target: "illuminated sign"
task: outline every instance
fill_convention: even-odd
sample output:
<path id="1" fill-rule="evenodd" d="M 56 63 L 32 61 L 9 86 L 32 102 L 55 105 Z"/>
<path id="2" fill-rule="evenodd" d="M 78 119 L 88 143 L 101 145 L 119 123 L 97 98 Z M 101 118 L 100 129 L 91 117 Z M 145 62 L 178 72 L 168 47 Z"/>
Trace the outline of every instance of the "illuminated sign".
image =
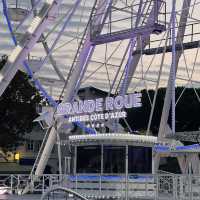
<path id="1" fill-rule="evenodd" d="M 135 107 L 141 107 L 141 93 L 132 93 L 134 94 L 130 94 L 123 96 L 110 97 L 93 99 L 89 100 L 85 100 L 75 101 L 72 103 L 66 102 L 68 103 L 62 103 L 58 105 L 56 113 L 57 116 L 61 116 L 65 115 L 68 116 L 68 121 L 70 122 L 81 121 L 79 122 L 95 121 L 113 119 L 125 118 L 128 114 L 122 109 L 127 109 Z"/>

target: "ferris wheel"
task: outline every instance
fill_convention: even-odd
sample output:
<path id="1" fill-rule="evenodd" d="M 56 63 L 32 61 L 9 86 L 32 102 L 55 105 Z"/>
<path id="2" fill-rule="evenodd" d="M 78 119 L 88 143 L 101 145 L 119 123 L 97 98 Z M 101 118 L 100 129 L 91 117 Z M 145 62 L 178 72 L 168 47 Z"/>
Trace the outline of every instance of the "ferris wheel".
<path id="1" fill-rule="evenodd" d="M 57 131 L 63 125 L 64 120 L 59 118 L 55 120 L 54 115 L 59 102 L 72 102 L 76 99 L 78 101 L 77 93 L 80 88 L 92 85 L 106 91 L 109 96 L 118 94 L 123 96 L 128 93 L 133 93 L 145 89 L 149 98 L 151 109 L 147 126 L 146 134 L 149 135 L 154 112 L 158 88 L 167 87 L 158 135 L 161 141 L 169 133 L 175 133 L 175 108 L 187 87 L 193 87 L 196 98 L 200 100 L 199 95 L 196 90 L 200 83 L 198 76 L 199 30 L 199 19 L 198 10 L 200 6 L 200 1 L 196 0 L 171 1 L 157 0 L 78 0 L 71 1 L 48 0 L 1 0 L 1 23 L 5 28 L 1 34 L 6 38 L 3 42 L 5 47 L 3 52 L 9 55 L 7 63 L 1 71 L 0 82 L 0 96 L 2 94 L 18 70 L 24 70 L 29 76 L 31 81 L 38 89 L 51 108 L 48 117 L 48 133 L 44 141 L 44 145 L 34 172 L 37 176 L 42 174 L 57 136 Z M 106 125 L 110 132 L 124 131 L 123 127 L 116 121 L 110 120 Z M 75 124 L 89 134 L 96 134 L 97 129 L 88 127 L 83 123 L 76 121 Z M 175 86 L 184 86 L 179 98 L 175 99 Z M 155 90 L 154 98 L 150 99 L 149 89 Z M 130 124 L 123 118 L 128 130 L 132 132 Z M 171 115 L 172 123 L 168 124 L 169 115 Z M 70 133 L 70 126 L 66 131 Z"/>

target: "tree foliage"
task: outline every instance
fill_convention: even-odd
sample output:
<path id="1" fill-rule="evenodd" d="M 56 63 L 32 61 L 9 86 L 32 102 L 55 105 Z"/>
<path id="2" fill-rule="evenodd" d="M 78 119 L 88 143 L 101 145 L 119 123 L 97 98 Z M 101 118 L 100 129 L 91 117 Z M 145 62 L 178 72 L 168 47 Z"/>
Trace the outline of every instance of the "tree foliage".
<path id="1" fill-rule="evenodd" d="M 24 72 L 18 71 L 17 73 L 3 94 L 0 98 L 0 147 L 4 148 L 6 149 L 18 144 L 23 140 L 24 133 L 32 131 L 33 122 L 32 124 L 33 119 L 37 117 L 36 108 L 37 104 L 41 101 L 41 98 L 35 87 L 30 84 L 28 76 Z M 3 67 L 7 60 L 7 56 L 3 56 L 0 62 L 0 69 Z"/>

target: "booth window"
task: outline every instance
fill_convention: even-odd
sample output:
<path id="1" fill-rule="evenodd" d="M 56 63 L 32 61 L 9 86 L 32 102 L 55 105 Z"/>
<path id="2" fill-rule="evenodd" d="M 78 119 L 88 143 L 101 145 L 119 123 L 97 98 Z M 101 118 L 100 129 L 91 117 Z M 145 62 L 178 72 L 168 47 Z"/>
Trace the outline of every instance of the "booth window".
<path id="1" fill-rule="evenodd" d="M 113 173 L 111 174 L 118 173 L 125 173 L 125 147 L 117 146 L 104 146 L 104 157 L 103 155 L 104 162 L 104 166 L 103 173 Z"/>
<path id="2" fill-rule="evenodd" d="M 28 140 L 27 143 L 27 150 L 30 151 L 34 151 L 34 141 L 32 140 Z"/>
<path id="3" fill-rule="evenodd" d="M 131 146 L 129 146 L 128 151 L 128 172 L 131 173 L 152 173 L 152 152 L 151 148 L 147 147 Z"/>
<path id="4" fill-rule="evenodd" d="M 101 147 L 99 146 L 80 146 L 78 147 L 77 148 L 77 173 L 100 173 L 101 169 Z"/>

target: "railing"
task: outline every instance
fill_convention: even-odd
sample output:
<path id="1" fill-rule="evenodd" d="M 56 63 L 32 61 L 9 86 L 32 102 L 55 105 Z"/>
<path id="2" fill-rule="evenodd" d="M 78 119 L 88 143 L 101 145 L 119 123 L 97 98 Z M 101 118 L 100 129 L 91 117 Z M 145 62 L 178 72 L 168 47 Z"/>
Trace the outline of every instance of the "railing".
<path id="1" fill-rule="evenodd" d="M 54 185 L 56 185 L 60 184 L 60 175 L 55 174 L 53 175 L 45 175 L 37 177 L 33 175 L 30 177 L 29 175 L 19 174 L 14 174 L 10 175 L 6 174 L 0 174 L 0 191 L 2 187 L 3 188 L 7 188 L 8 192 L 8 193 L 17 194 L 21 194 L 23 190 L 26 186 L 28 182 L 31 182 L 31 180 L 34 180 L 34 184 L 32 186 L 31 191 L 34 192 L 40 192 L 44 193 L 46 190 Z"/>
<path id="2" fill-rule="evenodd" d="M 20 4 L 18 4 L 15 2 L 16 3 L 9 1 L 11 0 L 6 1 L 8 2 L 8 7 L 10 8 L 17 9 L 21 9 L 29 11 L 31 9 L 31 5 L 27 2 L 23 3 L 25 2 L 21 1 Z"/>
<path id="3" fill-rule="evenodd" d="M 90 30 L 92 42 L 97 37 L 101 35 L 106 35 L 110 36 L 115 34 L 122 33 L 132 30 L 135 30 L 143 28 L 147 28 L 152 26 L 156 24 L 160 28 L 166 27 L 166 5 L 165 1 L 161 0 L 159 0 L 161 7 L 157 8 L 158 4 L 156 0 L 147 0 L 142 3 L 138 3 L 133 5 L 122 8 L 118 8 L 114 6 L 110 6 L 107 10 L 101 13 L 95 14 L 97 13 L 93 13 L 91 20 L 90 26 Z M 98 16 L 106 16 L 106 18 L 105 22 L 98 24 L 95 23 Z M 149 16 L 152 15 L 152 17 Z"/>
<path id="4" fill-rule="evenodd" d="M 185 28 L 186 28 L 186 31 L 184 35 L 184 42 L 190 42 L 199 41 L 200 31 L 200 23 L 198 22 L 194 23 L 191 23 L 187 24 Z M 153 36 L 151 36 L 149 45 L 148 46 L 149 50 L 150 48 L 154 48 L 158 47 L 158 46 L 162 41 L 162 45 L 160 45 L 160 46 L 164 45 L 166 38 L 160 39 L 162 38 L 158 39 L 154 39 L 156 38 Z M 170 32 L 168 39 L 168 44 L 166 45 L 170 46 L 172 45 L 171 29 Z M 178 29 L 179 28 L 181 27 L 176 27 L 176 33 Z M 177 35 L 175 38 L 177 39 Z"/>
<path id="5" fill-rule="evenodd" d="M 194 175 L 187 175 L 165 174 L 128 174 L 128 176 L 122 175 L 114 175 L 106 174 L 102 175 L 96 174 L 78 174 L 74 176 L 70 175 L 62 175 L 62 177 L 59 175 L 44 175 L 40 177 L 36 177 L 32 176 L 32 179 L 36 180 L 32 186 L 32 192 L 39 192 L 44 193 L 50 188 L 57 186 L 62 186 L 77 192 L 87 198 L 112 198 L 125 199 L 142 198 L 163 200 L 167 199 L 174 200 L 200 200 L 200 176 Z M 0 190 L 7 188 L 11 194 L 12 193 L 20 194 L 26 185 L 28 180 L 29 175 L 0 175 Z"/>

